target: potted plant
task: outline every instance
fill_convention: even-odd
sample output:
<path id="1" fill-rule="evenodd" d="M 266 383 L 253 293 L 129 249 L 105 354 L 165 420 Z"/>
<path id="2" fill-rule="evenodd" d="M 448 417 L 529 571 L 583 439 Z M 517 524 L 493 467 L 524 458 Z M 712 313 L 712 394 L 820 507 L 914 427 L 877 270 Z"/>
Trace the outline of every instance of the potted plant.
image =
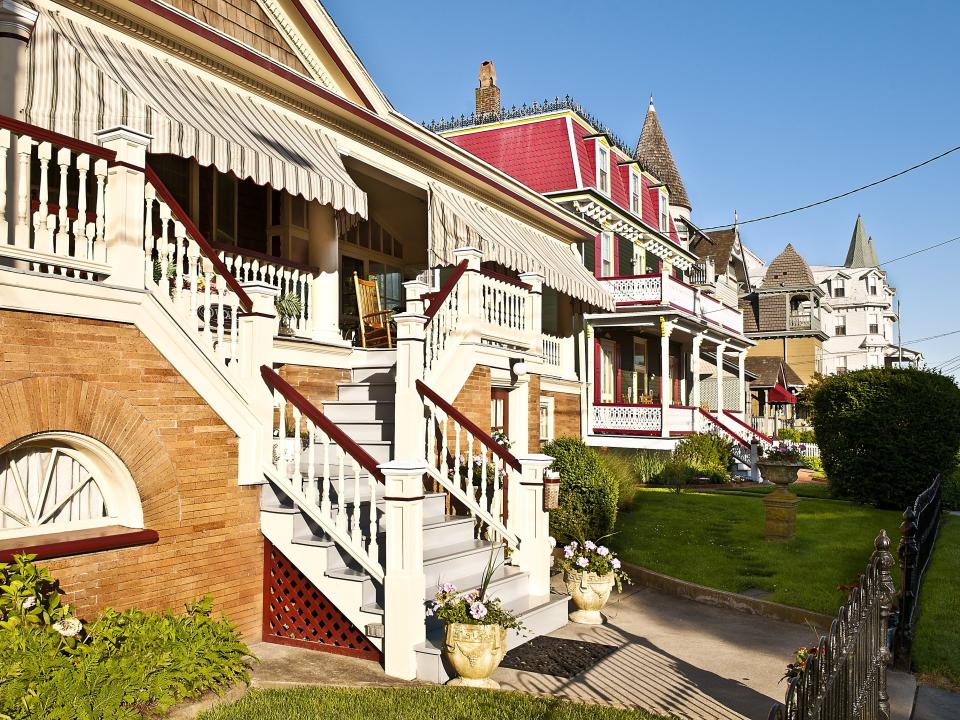
<path id="1" fill-rule="evenodd" d="M 507 651 L 507 629 L 523 630 L 523 625 L 514 614 L 503 607 L 499 598 L 489 596 L 488 589 L 495 570 L 493 548 L 479 587 L 465 592 L 448 583 L 441 584 L 428 614 L 435 615 L 445 622 L 444 634 L 443 655 L 447 663 L 458 674 L 447 684 L 481 688 L 498 689 L 500 684 L 489 678 L 499 665 Z"/>
<path id="2" fill-rule="evenodd" d="M 764 452 L 763 457 L 758 462 L 763 478 L 781 488 L 785 487 L 797 480 L 799 470 L 805 467 L 803 454 L 804 446 L 785 443 L 781 443 Z"/>
<path id="3" fill-rule="evenodd" d="M 302 310 L 302 302 L 299 296 L 289 291 L 288 293 L 278 296 L 275 301 L 275 307 L 280 319 L 278 335 L 287 337 L 293 336 L 294 332 L 290 325 L 291 318 L 300 317 Z"/>
<path id="4" fill-rule="evenodd" d="M 581 624 L 598 625 L 604 623 L 600 611 L 605 605 L 614 587 L 622 593 L 622 581 L 630 582 L 629 577 L 621 570 L 621 563 L 614 553 L 604 546 L 589 540 L 580 542 L 572 541 L 563 548 L 563 555 L 558 564 L 563 571 L 565 585 L 577 609 L 569 614 L 570 621 Z"/>

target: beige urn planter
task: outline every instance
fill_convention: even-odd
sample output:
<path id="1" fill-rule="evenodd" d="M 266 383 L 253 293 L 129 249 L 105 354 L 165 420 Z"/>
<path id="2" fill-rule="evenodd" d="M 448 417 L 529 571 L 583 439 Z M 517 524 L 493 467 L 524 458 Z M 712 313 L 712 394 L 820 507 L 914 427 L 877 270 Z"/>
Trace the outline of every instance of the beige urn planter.
<path id="1" fill-rule="evenodd" d="M 577 609 L 569 614 L 569 620 L 574 623 L 593 625 L 603 624 L 603 617 L 600 611 L 607 602 L 615 584 L 615 576 L 613 572 L 600 576 L 595 573 L 583 571 L 577 572 L 566 571 L 564 579 L 566 588 Z"/>
<path id="2" fill-rule="evenodd" d="M 763 501 L 765 508 L 765 537 L 769 540 L 788 540 L 794 536 L 796 527 L 796 516 L 799 500 L 787 487 L 797 479 L 798 471 L 804 467 L 801 463 L 790 463 L 762 461 L 758 463 L 763 479 L 776 485 L 774 491 L 766 496 Z"/>
<path id="3" fill-rule="evenodd" d="M 443 652 L 445 658 L 458 676 L 447 683 L 450 685 L 479 688 L 498 689 L 500 684 L 490 678 L 499 665 L 507 651 L 507 630 L 498 625 L 477 625 L 457 623 L 448 623 L 445 628 Z"/>

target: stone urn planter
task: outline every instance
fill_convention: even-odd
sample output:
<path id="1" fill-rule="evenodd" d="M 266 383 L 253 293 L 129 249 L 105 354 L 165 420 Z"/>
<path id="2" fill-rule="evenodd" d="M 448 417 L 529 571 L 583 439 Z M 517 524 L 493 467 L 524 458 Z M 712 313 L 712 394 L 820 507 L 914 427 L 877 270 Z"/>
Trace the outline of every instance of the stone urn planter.
<path id="1" fill-rule="evenodd" d="M 778 486 L 778 490 L 786 487 L 797 480 L 799 471 L 806 467 L 801 463 L 789 463 L 760 460 L 758 463 L 763 479 L 772 483 Z"/>
<path id="2" fill-rule="evenodd" d="M 765 514 L 765 538 L 781 540 L 789 539 L 794 536 L 796 525 L 796 509 L 799 499 L 787 489 L 788 485 L 796 481 L 799 470 L 805 466 L 801 463 L 776 461 L 760 461 L 758 463 L 763 479 L 776 485 L 775 490 L 764 498 Z"/>
<path id="3" fill-rule="evenodd" d="M 566 588 L 572 599 L 577 609 L 569 614 L 569 620 L 574 623 L 593 625 L 603 624 L 603 617 L 600 611 L 607 602 L 615 584 L 615 574 L 611 572 L 601 576 L 595 573 L 583 571 L 578 572 L 566 571 L 564 578 Z"/>
<path id="4" fill-rule="evenodd" d="M 499 683 L 489 678 L 499 665 L 507 651 L 507 631 L 499 625 L 480 625 L 457 623 L 448 623 L 445 627 L 443 654 L 449 666 L 460 676 L 449 681 L 448 685 L 494 689 L 499 689 Z"/>

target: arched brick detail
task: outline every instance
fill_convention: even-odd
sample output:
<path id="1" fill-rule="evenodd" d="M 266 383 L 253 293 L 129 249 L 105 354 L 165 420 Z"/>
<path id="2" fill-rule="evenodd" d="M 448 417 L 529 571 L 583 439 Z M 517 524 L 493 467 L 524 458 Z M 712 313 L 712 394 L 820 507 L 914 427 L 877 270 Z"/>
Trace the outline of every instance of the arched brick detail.
<path id="1" fill-rule="evenodd" d="M 27 436 L 47 431 L 69 431 L 93 437 L 111 449 L 127 467 L 137 486 L 143 506 L 145 527 L 166 524 L 161 516 L 179 493 L 176 467 L 159 436 L 139 410 L 120 394 L 94 383 L 70 377 L 42 376 L 24 379 L 0 385 L 0 447 Z"/>

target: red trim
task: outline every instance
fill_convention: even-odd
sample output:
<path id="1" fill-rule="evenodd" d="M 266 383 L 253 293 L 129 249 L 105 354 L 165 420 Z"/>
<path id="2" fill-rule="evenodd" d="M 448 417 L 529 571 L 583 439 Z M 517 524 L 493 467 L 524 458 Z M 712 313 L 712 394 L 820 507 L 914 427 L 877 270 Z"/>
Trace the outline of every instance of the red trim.
<path id="1" fill-rule="evenodd" d="M 160 537 L 157 531 L 148 529 L 106 528 L 72 531 L 22 538 L 4 542 L 4 546 L 0 551 L 0 562 L 10 562 L 16 554 L 33 554 L 40 560 L 84 554 L 157 543 Z M 20 543 L 11 547 L 11 542 Z M 76 535 L 75 539 L 69 538 Z"/>
<path id="2" fill-rule="evenodd" d="M 771 438 L 755 429 L 753 427 L 734 415 L 729 410 L 724 410 L 723 413 L 730 418 L 753 434 L 763 439 L 768 443 L 772 444 L 774 442 Z"/>
<path id="3" fill-rule="evenodd" d="M 626 435 L 649 436 L 661 437 L 661 431 L 655 430 L 615 430 L 611 429 L 593 428 L 593 434 L 616 435 Z"/>
<path id="4" fill-rule="evenodd" d="M 374 478 L 380 482 L 384 483 L 384 476 L 378 466 L 378 462 L 278 374 L 266 365 L 260 367 L 262 377 L 268 386 L 278 391 L 288 401 L 319 427 L 348 454 L 353 458 Z"/>
<path id="5" fill-rule="evenodd" d="M 601 346 L 599 338 L 595 338 L 594 347 L 594 404 L 600 404 L 601 398 L 601 384 L 600 380 L 601 366 Z"/>
<path id="6" fill-rule="evenodd" d="M 673 275 L 668 275 L 668 277 L 671 281 L 676 283 L 687 288 L 695 291 L 696 289 L 691 285 L 681 280 Z M 674 272 L 678 271 L 675 267 Z"/>
<path id="7" fill-rule="evenodd" d="M 698 408 L 699 412 L 711 422 L 721 429 L 743 447 L 748 449 L 749 445 L 745 441 L 723 425 L 718 419 L 702 408 Z"/>
<path id="8" fill-rule="evenodd" d="M 620 402 L 604 403 L 598 402 L 593 405 L 599 407 L 640 407 L 659 408 L 662 406 L 658 403 L 634 403 Z"/>
<path id="9" fill-rule="evenodd" d="M 183 224 L 186 231 L 198 245 L 203 253 L 212 263 L 215 270 L 235 292 L 243 310 L 248 312 L 252 311 L 252 300 L 239 282 L 220 259 L 215 250 L 208 242 L 160 179 L 153 169 L 148 166 L 145 170 L 146 178 L 154 187 L 158 196 L 170 207 L 175 218 Z"/>
<path id="10" fill-rule="evenodd" d="M 320 268 L 316 266 L 295 262 L 256 251 L 251 250 L 226 243 L 211 242 L 210 244 L 214 249 L 246 257 L 254 258 L 263 261 L 316 275 L 320 273 Z"/>
<path id="11" fill-rule="evenodd" d="M 662 301 L 658 300 L 645 300 L 641 301 L 627 301 L 617 302 L 616 305 L 618 307 L 626 307 L 640 305 L 650 306 L 653 305 L 660 305 Z"/>
<path id="12" fill-rule="evenodd" d="M 528 291 L 532 290 L 532 286 L 518 279 L 488 269 L 482 268 L 479 271 L 481 275 L 509 284 L 519 287 Z"/>
<path id="13" fill-rule="evenodd" d="M 78 208 L 67 207 L 67 219 L 76 220 L 80 214 Z M 48 214 L 59 215 L 60 208 L 59 204 L 49 203 L 47 205 Z M 31 211 L 38 211 L 41 205 L 38 198 L 31 198 Z M 86 218 L 87 222 L 96 222 L 96 213 L 92 211 L 86 211 Z"/>
<path id="14" fill-rule="evenodd" d="M 80 153 L 85 153 L 99 159 L 103 159 L 113 163 L 116 159 L 116 152 L 95 144 L 89 143 L 35 126 L 5 115 L 0 114 L 0 128 L 7 129 L 19 135 L 27 135 L 37 140 L 49 142 L 65 147 Z M 11 150 L 15 153 L 15 145 Z"/>
<path id="15" fill-rule="evenodd" d="M 659 277 L 662 275 L 659 273 L 648 273 L 650 274 L 636 275 L 617 275 L 606 277 L 600 278 L 603 280 L 617 280 L 640 279 L 651 278 L 655 277 Z"/>
<path id="16" fill-rule="evenodd" d="M 426 143 L 415 138 L 404 131 L 388 123 L 374 113 L 351 102 L 323 88 L 302 76 L 286 69 L 282 66 L 253 53 L 237 43 L 209 30 L 198 23 L 171 11 L 153 0 L 129 0 L 134 3 L 242 57 L 259 66 L 269 70 L 349 113 L 375 126 L 381 130 L 449 165 L 453 166 L 485 184 L 506 195 L 582 237 L 589 240 L 591 234 L 540 207 L 532 201 L 513 191 L 475 169 L 445 154 Z M 442 140 L 448 144 L 453 145 L 449 140 Z"/>
<path id="17" fill-rule="evenodd" d="M 517 471 L 521 471 L 521 465 L 518 459 L 506 449 L 493 440 L 489 430 L 484 431 L 455 407 L 420 380 L 416 380 L 416 388 L 421 396 L 427 398 L 463 427 L 479 441 L 511 467 Z"/>
<path id="18" fill-rule="evenodd" d="M 429 293 L 423 297 L 429 296 L 430 304 L 425 313 L 429 323 L 439 310 L 440 307 L 467 269 L 468 264 L 468 260 L 463 260 L 457 266 L 445 284 L 436 293 Z"/>

